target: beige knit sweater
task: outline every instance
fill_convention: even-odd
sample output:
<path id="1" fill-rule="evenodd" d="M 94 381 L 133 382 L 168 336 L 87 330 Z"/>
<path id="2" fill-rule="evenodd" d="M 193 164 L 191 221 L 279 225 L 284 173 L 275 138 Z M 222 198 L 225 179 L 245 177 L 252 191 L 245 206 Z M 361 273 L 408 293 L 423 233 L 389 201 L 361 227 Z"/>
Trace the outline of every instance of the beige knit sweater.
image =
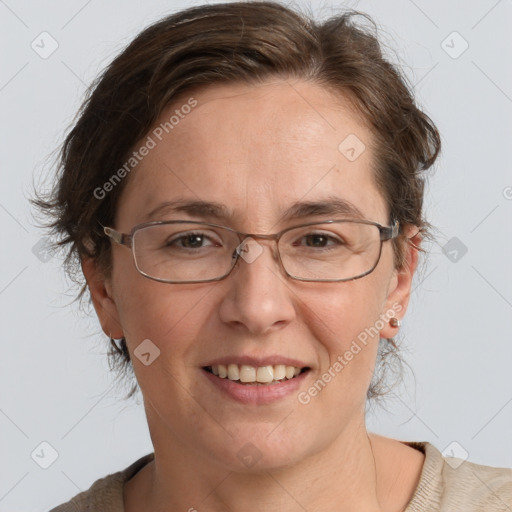
<path id="1" fill-rule="evenodd" d="M 480 465 L 465 461 L 461 463 L 460 459 L 444 458 L 438 449 L 428 442 L 406 442 L 404 443 L 425 453 L 425 459 L 419 483 L 405 512 L 512 512 L 512 469 L 498 468 Z M 72 500 L 53 509 L 49 512 L 124 512 L 123 495 L 123 484 L 154 458 L 152 453 L 141 458 L 124 470 L 97 480 L 89 489 L 75 496 Z"/>

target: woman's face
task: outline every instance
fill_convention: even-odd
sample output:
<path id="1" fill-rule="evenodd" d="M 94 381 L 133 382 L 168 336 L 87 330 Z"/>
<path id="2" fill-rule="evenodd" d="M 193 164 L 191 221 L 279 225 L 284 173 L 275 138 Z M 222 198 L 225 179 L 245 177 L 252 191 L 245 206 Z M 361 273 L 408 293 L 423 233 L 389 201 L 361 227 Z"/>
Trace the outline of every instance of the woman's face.
<path id="1" fill-rule="evenodd" d="M 241 259 L 227 279 L 211 283 L 167 284 L 144 278 L 135 268 L 130 249 L 113 243 L 113 270 L 110 280 L 94 282 L 91 262 L 83 265 L 104 331 L 116 338 L 125 337 L 142 393 L 155 450 L 163 450 L 162 445 L 177 447 L 208 462 L 232 469 L 250 468 L 257 458 L 257 469 L 293 464 L 332 445 L 364 426 L 364 407 L 376 357 L 379 336 L 387 339 L 397 333 L 387 323 L 394 311 L 401 319 L 406 309 L 410 288 L 411 271 L 398 272 L 394 269 L 391 242 L 384 242 L 379 264 L 370 275 L 348 282 L 302 282 L 285 277 L 270 242 L 257 240 L 263 250 L 252 262 Z M 344 102 L 316 84 L 299 81 L 292 83 L 281 81 L 257 86 L 234 84 L 212 86 L 193 95 L 198 104 L 183 116 L 189 96 L 165 111 L 154 128 L 168 120 L 178 108 L 182 115 L 172 129 L 149 132 L 156 143 L 131 173 L 120 201 L 114 227 L 126 234 L 137 224 L 150 220 L 185 219 L 223 224 L 246 233 L 271 234 L 295 224 L 348 216 L 341 211 L 280 221 L 282 213 L 298 202 L 328 202 L 334 198 L 357 207 L 365 219 L 388 225 L 388 210 L 371 172 L 371 134 Z M 220 362 L 233 363 L 280 364 L 310 368 L 286 384 L 266 386 L 228 382 L 204 369 Z M 148 214 L 164 203 L 177 200 L 219 202 L 232 216 L 228 219 L 162 209 L 149 218 Z M 145 364 L 136 355 L 142 348 L 151 355 L 143 357 Z"/>

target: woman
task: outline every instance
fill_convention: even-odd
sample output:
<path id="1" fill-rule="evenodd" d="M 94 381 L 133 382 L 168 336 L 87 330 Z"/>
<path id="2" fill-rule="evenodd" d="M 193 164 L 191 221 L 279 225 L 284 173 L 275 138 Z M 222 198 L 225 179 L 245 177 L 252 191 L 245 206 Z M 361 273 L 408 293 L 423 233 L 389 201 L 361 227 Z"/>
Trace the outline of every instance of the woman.
<path id="1" fill-rule="evenodd" d="M 365 403 L 380 393 L 381 370 L 406 312 L 422 239 L 430 234 L 422 213 L 423 171 L 433 165 L 441 146 L 436 126 L 417 106 L 403 78 L 382 56 L 376 38 L 354 24 L 351 12 L 320 24 L 276 3 L 246 2 L 195 7 L 166 18 L 142 32 L 110 66 L 96 84 L 64 146 L 61 175 L 52 197 L 38 205 L 56 215 L 54 227 L 69 248 L 69 262 L 80 262 L 97 316 L 121 363 L 132 367 L 142 393 L 154 451 L 121 472 L 104 478 L 57 510 L 137 511 L 317 511 L 499 511 L 512 506 L 512 471 L 473 464 L 450 465 L 430 443 L 401 442 L 366 432 Z"/>

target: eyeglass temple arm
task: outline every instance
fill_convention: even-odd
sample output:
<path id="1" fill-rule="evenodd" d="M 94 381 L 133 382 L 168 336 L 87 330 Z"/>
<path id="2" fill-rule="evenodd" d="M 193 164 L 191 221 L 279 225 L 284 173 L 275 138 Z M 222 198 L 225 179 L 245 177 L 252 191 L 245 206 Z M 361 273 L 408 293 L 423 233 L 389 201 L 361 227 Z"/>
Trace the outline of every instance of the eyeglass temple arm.
<path id="1" fill-rule="evenodd" d="M 103 230 L 106 235 L 115 242 L 121 245 L 125 245 L 130 247 L 132 239 L 131 235 L 127 235 L 116 230 L 112 228 L 104 226 Z"/>
<path id="2" fill-rule="evenodd" d="M 398 220 L 394 220 L 392 227 L 383 227 L 381 230 L 381 239 L 383 240 L 387 240 L 395 238 L 399 233 L 399 229 L 400 225 Z"/>

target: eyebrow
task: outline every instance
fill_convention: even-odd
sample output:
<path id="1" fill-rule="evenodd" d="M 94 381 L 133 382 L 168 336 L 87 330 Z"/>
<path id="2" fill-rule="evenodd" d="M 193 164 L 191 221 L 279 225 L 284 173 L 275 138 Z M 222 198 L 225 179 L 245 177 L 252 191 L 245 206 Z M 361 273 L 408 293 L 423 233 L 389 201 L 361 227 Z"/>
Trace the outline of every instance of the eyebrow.
<path id="1" fill-rule="evenodd" d="M 363 220 L 365 217 L 359 208 L 347 200 L 334 196 L 329 196 L 325 200 L 307 201 L 299 201 L 294 203 L 290 206 L 280 215 L 279 222 L 288 221 L 294 219 L 305 219 L 309 217 L 341 215 L 352 218 Z M 178 199 L 162 203 L 148 213 L 144 218 L 148 221 L 152 220 L 164 214 L 179 213 L 185 213 L 191 216 L 201 217 L 213 220 L 232 223 L 236 217 L 235 213 L 222 203 L 211 201 Z"/>

